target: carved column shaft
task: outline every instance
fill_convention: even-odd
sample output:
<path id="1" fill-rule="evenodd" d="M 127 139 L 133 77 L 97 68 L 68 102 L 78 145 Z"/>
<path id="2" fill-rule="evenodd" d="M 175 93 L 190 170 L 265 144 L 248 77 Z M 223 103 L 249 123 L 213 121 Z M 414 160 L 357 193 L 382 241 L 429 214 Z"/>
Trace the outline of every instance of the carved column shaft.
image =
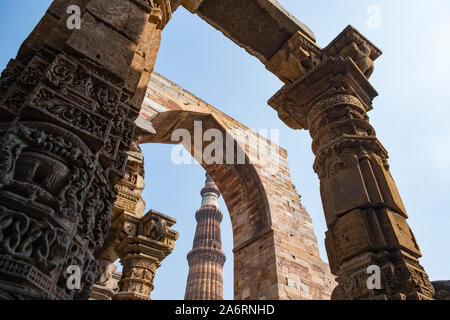
<path id="1" fill-rule="evenodd" d="M 115 300 L 150 300 L 150 295 L 154 288 L 153 281 L 155 276 L 156 270 L 160 265 L 158 261 L 152 257 L 141 254 L 128 254 L 120 260 L 123 266 L 122 278 L 119 282 L 119 292 L 114 297 Z"/>
<path id="2" fill-rule="evenodd" d="M 389 171 L 387 152 L 378 140 L 366 114 L 372 109 L 372 100 L 378 95 L 366 78 L 373 72 L 373 61 L 382 53 L 350 26 L 324 50 L 319 64 L 308 70 L 297 80 L 287 85 L 269 102 L 292 127 L 308 129 L 313 139 L 312 149 L 316 157 L 314 168 L 319 177 L 322 200 L 327 224 L 326 244 L 331 270 L 337 277 L 338 286 L 333 293 L 333 299 L 432 299 L 433 289 L 424 270 L 418 261 L 421 254 L 413 234 L 406 221 L 407 214 L 396 186 Z M 369 266 L 379 266 L 381 273 L 382 287 L 374 290 L 367 285 Z"/>
<path id="3" fill-rule="evenodd" d="M 129 149 L 134 133 L 134 127 L 158 50 L 161 30 L 171 16 L 170 2 L 166 0 L 145 1 L 117 0 L 112 1 L 94 0 L 79 1 L 55 0 L 36 28 L 22 46 L 16 59 L 11 60 L 0 79 L 0 299 L 88 299 L 97 273 L 97 262 L 92 253 L 102 245 L 110 225 L 110 215 L 116 196 L 114 186 L 124 174 Z M 67 285 L 69 265 L 81 268 L 81 290 L 71 290 Z M 73 13 L 67 15 L 67 8 L 76 3 L 82 11 L 80 25 L 69 28 L 68 20 Z"/>

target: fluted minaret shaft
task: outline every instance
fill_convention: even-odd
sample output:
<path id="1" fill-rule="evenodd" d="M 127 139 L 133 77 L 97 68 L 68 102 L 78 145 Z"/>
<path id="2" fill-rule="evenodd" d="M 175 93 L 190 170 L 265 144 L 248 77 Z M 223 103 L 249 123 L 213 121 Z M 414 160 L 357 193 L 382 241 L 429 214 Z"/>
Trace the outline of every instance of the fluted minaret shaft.
<path id="1" fill-rule="evenodd" d="M 193 243 L 193 249 L 188 253 L 187 257 L 189 265 L 189 272 L 186 289 L 185 300 L 223 300 L 223 281 L 222 270 L 226 259 L 225 255 L 222 251 L 221 234 L 221 224 L 223 216 L 218 207 L 218 200 L 220 193 L 217 187 L 210 177 L 206 174 L 206 180 L 205 187 L 201 190 L 202 202 L 201 208 L 197 211 L 195 215 L 197 222 L 195 237 Z"/>

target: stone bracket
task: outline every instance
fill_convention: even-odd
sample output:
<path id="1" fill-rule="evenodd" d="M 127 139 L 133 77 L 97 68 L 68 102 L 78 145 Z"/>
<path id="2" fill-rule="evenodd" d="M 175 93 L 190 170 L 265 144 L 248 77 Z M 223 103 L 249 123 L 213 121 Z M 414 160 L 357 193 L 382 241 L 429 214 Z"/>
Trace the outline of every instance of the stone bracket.
<path id="1" fill-rule="evenodd" d="M 291 83 L 300 78 L 308 72 L 310 71 L 322 61 L 324 55 L 322 49 L 318 46 L 300 31 L 296 32 L 286 43 L 266 64 L 266 68 L 286 83 Z"/>
<path id="2" fill-rule="evenodd" d="M 356 29 L 350 25 L 339 34 L 324 50 L 327 56 L 340 56 L 344 58 L 350 57 L 355 63 L 364 75 L 368 78 L 372 75 L 374 68 L 374 61 L 382 55 L 382 51 L 365 37 Z"/>

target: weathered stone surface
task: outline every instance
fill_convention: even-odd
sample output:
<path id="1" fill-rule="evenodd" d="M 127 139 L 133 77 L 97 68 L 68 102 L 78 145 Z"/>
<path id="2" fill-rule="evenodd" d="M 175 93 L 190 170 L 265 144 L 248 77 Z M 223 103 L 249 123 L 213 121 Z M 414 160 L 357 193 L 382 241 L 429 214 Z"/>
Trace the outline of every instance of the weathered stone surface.
<path id="1" fill-rule="evenodd" d="M 179 234 L 170 228 L 175 224 L 175 220 L 153 210 L 144 215 L 145 203 L 142 198 L 141 194 L 145 186 L 144 179 L 144 159 L 141 151 L 136 143 L 132 143 L 132 147 L 128 152 L 128 158 L 125 175 L 117 185 L 118 195 L 113 210 L 111 219 L 112 223 L 111 230 L 107 237 L 103 246 L 96 251 L 96 256 L 104 266 L 97 279 L 91 299 L 102 299 L 106 296 L 115 300 L 149 300 L 153 289 L 153 282 L 156 271 L 161 265 L 162 260 L 171 253 Z M 110 281 L 113 268 L 113 262 L 119 259 L 124 268 L 119 281 Z"/>
<path id="2" fill-rule="evenodd" d="M 98 279 L 94 285 L 90 300 L 109 300 L 117 293 L 119 289 L 118 284 L 121 278 L 121 273 L 116 272 L 117 268 L 118 267 L 111 262 L 107 260 L 99 260 L 99 266 Z"/>
<path id="3" fill-rule="evenodd" d="M 181 0 L 181 2 L 183 6 L 184 7 L 192 13 L 196 13 L 201 4 L 205 1 L 203 0 Z"/>
<path id="4" fill-rule="evenodd" d="M 95 0 L 77 1 L 55 0 L 49 10 L 23 45 L 16 59 L 10 62 L 0 79 L 0 135 L 2 154 L 0 158 L 0 230 L 2 241 L 0 252 L 0 298 L 5 299 L 86 299 L 90 296 L 98 271 L 98 262 L 94 253 L 103 246 L 110 228 L 112 210 L 117 194 L 115 185 L 124 175 L 127 163 L 127 156 L 134 134 L 134 122 L 138 114 L 130 103 L 130 96 L 138 106 L 136 84 L 124 87 L 138 44 L 127 39 L 124 34 L 138 42 L 146 24 L 162 25 L 159 21 L 149 22 L 148 14 L 135 7 L 132 20 L 128 21 L 124 29 L 119 30 L 121 20 L 112 21 L 108 12 L 97 12 L 97 20 L 85 8 Z M 66 26 L 68 4 L 80 5 L 82 12 L 82 29 L 71 30 Z M 80 290 L 74 290 L 67 283 L 72 267 L 78 268 L 82 277 Z M 157 10 L 160 17 L 163 10 L 159 5 L 150 10 Z"/>
<path id="5" fill-rule="evenodd" d="M 310 29 L 292 16 L 275 0 L 242 0 L 238 1 L 230 0 L 206 0 L 201 3 L 197 13 L 200 17 L 222 32 L 237 44 L 265 63 L 283 46 L 285 42 L 291 38 L 294 33 L 301 31 L 314 42 L 315 40 L 314 35 Z"/>
<path id="6" fill-rule="evenodd" d="M 91 1 L 92 0 L 59 0 L 57 1 L 53 1 L 50 6 L 48 10 L 48 12 L 58 18 L 60 18 L 66 15 L 67 14 L 67 10 L 70 5 L 75 5 L 80 7 L 83 11 L 86 7 Z"/>
<path id="7" fill-rule="evenodd" d="M 130 0 L 111 0 L 107 1 L 99 0 L 92 0 L 87 7 L 88 12 L 97 18 L 103 21 L 104 23 L 125 36 L 130 40 L 137 44 L 141 37 L 149 19 L 150 14 L 142 10 Z"/>
<path id="8" fill-rule="evenodd" d="M 302 33 L 299 31 L 292 36 L 278 52 L 274 54 L 266 64 L 266 68 L 280 78 L 283 82 L 288 83 L 295 81 L 311 70 L 321 62 L 323 58 L 323 54 L 322 49 L 318 47 L 315 43 Z"/>
<path id="9" fill-rule="evenodd" d="M 95 18 L 87 12 L 82 19 L 83 28 L 74 32 L 67 43 L 70 47 L 79 53 L 86 56 L 94 61 L 102 63 L 105 67 L 124 79 L 127 77 L 134 54 L 136 50 L 136 44 L 111 28 L 95 19 Z"/>
<path id="10" fill-rule="evenodd" d="M 450 300 L 450 281 L 434 281 L 432 283 L 436 293 L 435 295 L 435 299 L 438 300 Z"/>

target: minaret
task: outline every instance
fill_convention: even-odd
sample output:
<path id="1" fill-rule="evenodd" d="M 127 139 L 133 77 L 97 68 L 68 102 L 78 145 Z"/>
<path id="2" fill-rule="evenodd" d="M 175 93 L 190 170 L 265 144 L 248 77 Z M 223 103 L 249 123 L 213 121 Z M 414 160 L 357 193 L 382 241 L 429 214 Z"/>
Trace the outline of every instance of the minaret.
<path id="1" fill-rule="evenodd" d="M 188 253 L 187 258 L 189 265 L 189 272 L 186 289 L 185 300 L 223 300 L 223 280 L 222 271 L 226 258 L 225 254 L 222 252 L 221 233 L 221 224 L 223 216 L 218 207 L 218 200 L 220 193 L 217 187 L 211 178 L 206 173 L 206 180 L 205 187 L 201 190 L 202 202 L 201 208 L 197 211 L 195 215 L 197 222 L 197 226 L 192 250 Z"/>

